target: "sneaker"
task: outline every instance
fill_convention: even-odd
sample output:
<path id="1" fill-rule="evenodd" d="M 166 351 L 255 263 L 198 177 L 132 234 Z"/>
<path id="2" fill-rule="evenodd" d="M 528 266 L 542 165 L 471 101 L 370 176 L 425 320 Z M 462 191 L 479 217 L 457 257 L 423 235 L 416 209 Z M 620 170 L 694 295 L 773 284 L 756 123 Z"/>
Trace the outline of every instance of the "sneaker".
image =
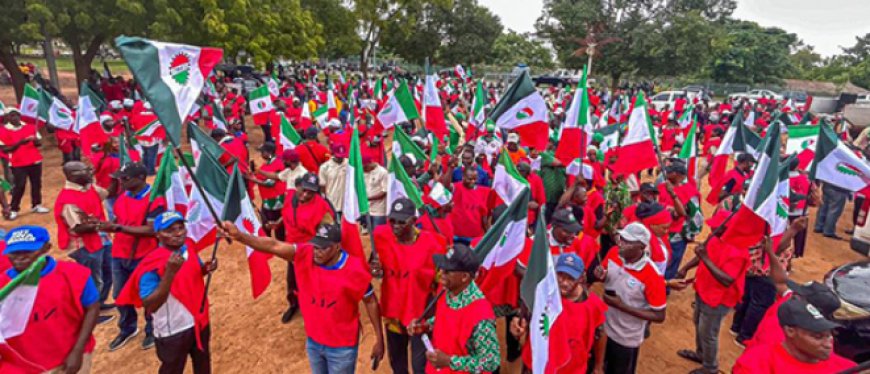
<path id="1" fill-rule="evenodd" d="M 97 325 L 100 325 L 105 324 L 115 319 L 117 315 L 99 315 L 97 321 Z"/>
<path id="2" fill-rule="evenodd" d="M 50 212 L 50 209 L 47 208 L 40 205 L 36 205 L 38 206 L 34 206 L 31 210 L 32 213 L 45 214 Z"/>
<path id="3" fill-rule="evenodd" d="M 142 342 L 141 346 L 143 350 L 147 350 L 153 348 L 155 345 L 155 337 L 151 334 L 146 334 L 146 335 Z"/>
<path id="4" fill-rule="evenodd" d="M 137 328 L 134 332 L 129 334 L 125 334 L 121 333 L 112 340 L 109 345 L 109 351 L 113 351 L 117 350 L 121 348 L 125 345 L 133 338 L 138 335 L 139 329 Z"/>
<path id="5" fill-rule="evenodd" d="M 8 218 L 9 221 L 15 220 L 18 216 L 19 213 L 16 211 L 11 211 Z"/>

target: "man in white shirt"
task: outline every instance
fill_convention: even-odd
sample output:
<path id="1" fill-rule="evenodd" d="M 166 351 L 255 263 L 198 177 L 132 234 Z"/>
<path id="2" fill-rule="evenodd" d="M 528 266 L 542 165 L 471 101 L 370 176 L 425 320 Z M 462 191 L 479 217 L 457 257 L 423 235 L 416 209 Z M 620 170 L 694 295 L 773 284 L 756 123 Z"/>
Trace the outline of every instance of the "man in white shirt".
<path id="1" fill-rule="evenodd" d="M 338 217 L 340 217 L 344 199 L 346 175 L 346 169 L 348 164 L 346 159 L 348 150 L 343 144 L 331 144 L 331 150 L 332 158 L 321 165 L 319 173 L 320 184 L 326 198 L 332 205 L 336 212 Z"/>
<path id="2" fill-rule="evenodd" d="M 369 201 L 369 213 L 372 219 L 372 223 L 374 227 L 381 225 L 386 223 L 386 203 L 388 176 L 388 171 L 382 166 L 375 162 L 370 155 L 364 155 L 362 158 L 365 184 L 366 186 L 367 197 Z"/>

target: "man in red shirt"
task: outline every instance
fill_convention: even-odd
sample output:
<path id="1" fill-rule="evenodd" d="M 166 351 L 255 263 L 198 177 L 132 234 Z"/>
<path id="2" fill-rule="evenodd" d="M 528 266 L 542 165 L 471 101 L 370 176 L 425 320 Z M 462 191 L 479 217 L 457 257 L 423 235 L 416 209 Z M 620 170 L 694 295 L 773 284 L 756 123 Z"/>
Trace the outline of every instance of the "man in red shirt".
<path id="1" fill-rule="evenodd" d="M 21 200 L 28 179 L 31 185 L 31 201 L 32 207 L 31 212 L 43 214 L 51 211 L 41 205 L 42 201 L 41 187 L 42 181 L 42 156 L 39 148 L 41 144 L 41 137 L 38 132 L 36 125 L 25 123 L 20 120 L 20 111 L 15 108 L 7 108 L 4 118 L 6 122 L 0 129 L 0 150 L 9 155 L 9 161 L 14 183 L 12 194 L 9 219 L 14 220 L 19 214 Z"/>
<path id="2" fill-rule="evenodd" d="M 303 137 L 304 141 L 295 149 L 299 152 L 300 161 L 305 169 L 318 175 L 320 166 L 321 165 L 330 159 L 329 150 L 323 145 L 319 143 L 317 139 L 318 135 L 318 131 L 316 127 L 310 127 L 304 131 Z"/>
<path id="3" fill-rule="evenodd" d="M 470 167 L 462 169 L 462 180 L 453 184 L 453 195 L 454 207 L 450 215 L 454 228 L 456 236 L 455 240 L 466 244 L 470 243 L 471 238 L 482 236 L 489 227 L 490 222 L 487 218 L 489 214 L 488 200 L 492 189 L 477 184 L 478 176 L 478 168 Z"/>
<path id="4" fill-rule="evenodd" d="M 742 194 L 744 190 L 744 185 L 751 175 L 751 171 L 756 161 L 752 155 L 747 153 L 742 153 L 736 157 L 735 167 L 721 178 L 717 184 L 712 186 L 709 194 L 707 200 L 710 204 L 715 205 L 729 196 Z"/>
<path id="5" fill-rule="evenodd" d="M 324 224 L 319 227 L 316 234 L 308 243 L 288 244 L 269 237 L 258 237 L 243 233 L 229 221 L 221 225 L 229 237 L 255 250 L 272 254 L 295 264 L 300 296 L 304 300 L 313 300 L 300 305 L 307 339 L 306 348 L 312 373 L 352 373 L 356 365 L 361 330 L 359 310 L 359 303 L 363 302 L 377 341 L 371 351 L 372 368 L 376 368 L 384 355 L 384 337 L 378 300 L 371 283 L 372 276 L 361 258 L 351 256 L 341 248 L 341 226 L 336 224 Z"/>
<path id="6" fill-rule="evenodd" d="M 781 344 L 771 344 L 761 345 L 745 350 L 732 369 L 733 374 L 813 373 L 838 373 L 846 369 L 855 367 L 856 363 L 842 357 L 833 352 L 833 340 L 832 331 L 841 325 L 826 319 L 814 306 L 802 300 L 793 298 L 782 304 L 777 312 L 785 338 Z"/>

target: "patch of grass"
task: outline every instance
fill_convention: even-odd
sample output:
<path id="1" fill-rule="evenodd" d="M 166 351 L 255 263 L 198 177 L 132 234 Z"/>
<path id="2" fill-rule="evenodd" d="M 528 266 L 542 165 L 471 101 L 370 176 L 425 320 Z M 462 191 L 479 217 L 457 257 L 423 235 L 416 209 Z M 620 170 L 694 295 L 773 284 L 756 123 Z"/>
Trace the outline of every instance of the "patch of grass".
<path id="1" fill-rule="evenodd" d="M 108 60 L 107 62 L 110 70 L 113 75 L 128 75 L 129 71 L 124 60 Z M 71 57 L 58 57 L 55 61 L 59 72 L 67 72 L 74 73 L 74 64 Z M 17 62 L 30 62 L 37 66 L 40 70 L 47 71 L 47 64 L 45 59 L 41 58 L 36 58 L 20 57 Z M 101 73 L 103 72 L 103 63 L 98 59 L 96 59 L 92 62 L 91 67 Z"/>

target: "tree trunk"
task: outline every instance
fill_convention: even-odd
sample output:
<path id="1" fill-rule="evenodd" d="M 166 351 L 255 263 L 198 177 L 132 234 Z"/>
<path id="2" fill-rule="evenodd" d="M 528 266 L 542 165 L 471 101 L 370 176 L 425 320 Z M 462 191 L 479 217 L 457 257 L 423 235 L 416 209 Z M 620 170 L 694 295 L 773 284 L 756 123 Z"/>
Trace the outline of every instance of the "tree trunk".
<path id="1" fill-rule="evenodd" d="M 59 88 L 59 79 L 53 47 L 51 38 L 46 34 L 43 44 L 43 50 L 46 62 L 47 67 L 49 71 L 49 77 L 55 86 Z"/>
<path id="2" fill-rule="evenodd" d="M 617 89 L 619 85 L 619 80 L 621 76 L 621 72 L 614 72 L 616 73 L 611 73 L 610 76 L 612 80 L 611 85 L 611 92 L 616 92 Z"/>
<path id="3" fill-rule="evenodd" d="M 79 46 L 71 43 L 70 46 L 73 52 L 73 60 L 75 68 L 76 78 L 76 88 L 80 87 L 82 82 L 89 78 L 91 73 L 91 65 L 98 51 L 100 46 L 105 38 L 101 35 L 96 35 L 89 43 L 86 49 L 82 52 Z"/>
<path id="4" fill-rule="evenodd" d="M 14 48 L 9 47 L 0 46 L 0 64 L 2 64 L 10 74 L 12 83 L 15 92 L 16 98 L 20 103 L 22 96 L 25 82 L 25 78 L 20 70 L 14 53 L 13 54 Z M 11 105 L 8 102 L 7 105 Z"/>

